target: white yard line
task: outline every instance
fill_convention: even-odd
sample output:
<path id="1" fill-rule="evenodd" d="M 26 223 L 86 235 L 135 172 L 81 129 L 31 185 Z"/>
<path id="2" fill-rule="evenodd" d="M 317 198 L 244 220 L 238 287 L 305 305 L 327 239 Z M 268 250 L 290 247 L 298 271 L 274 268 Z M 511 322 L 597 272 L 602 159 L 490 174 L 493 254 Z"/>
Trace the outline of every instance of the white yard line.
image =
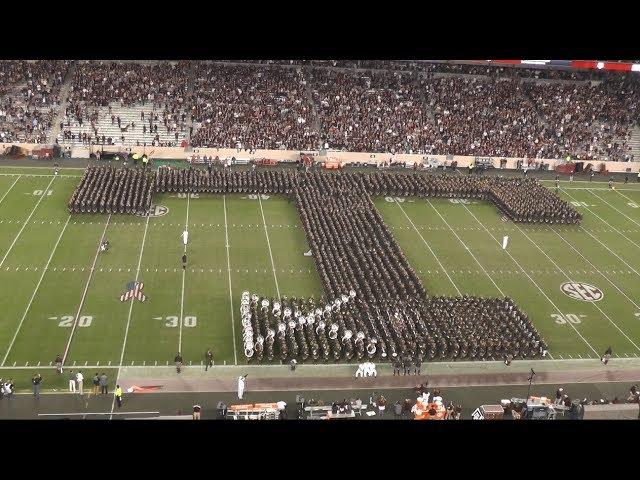
<path id="1" fill-rule="evenodd" d="M 13 182 L 9 188 L 3 195 L 0 199 L 0 204 L 2 203 L 5 198 L 13 188 L 18 181 L 19 181 L 22 176 L 23 175 L 18 175 L 18 178 Z"/>
<path id="2" fill-rule="evenodd" d="M 394 201 L 403 213 L 423 242 L 427 247 L 439 265 L 440 267 L 447 277 L 458 293 L 458 295 L 462 295 L 462 294 L 457 285 L 453 281 L 435 253 L 430 246 L 426 241 L 411 219 L 407 214 L 395 197 L 394 196 Z"/>
<path id="3" fill-rule="evenodd" d="M 635 268 L 630 265 L 615 252 L 611 250 L 608 246 L 601 241 L 595 236 L 586 229 L 583 228 L 585 227 L 580 226 L 580 228 L 595 240 L 599 243 L 607 250 L 616 257 L 623 263 L 632 271 L 637 275 L 640 276 L 640 272 L 638 272 Z"/>
<path id="4" fill-rule="evenodd" d="M 560 309 L 556 305 L 526 271 L 520 264 L 511 254 L 508 249 L 503 250 L 530 280 L 534 286 L 538 289 L 551 305 L 555 308 L 558 313 L 564 317 L 564 315 Z M 466 205 L 462 204 L 463 206 L 468 212 L 498 244 L 501 249 L 501 243 L 473 213 Z M 571 322 L 567 322 L 570 326 L 584 342 L 594 353 L 596 356 L 600 355 L 597 352 L 575 327 Z"/>
<path id="5" fill-rule="evenodd" d="M 62 359 L 63 366 L 64 365 L 67 357 L 74 333 L 77 326 L 79 316 L 81 312 L 92 277 L 100 250 L 100 245 L 102 244 L 112 214 L 108 215 L 107 220 L 97 247 L 96 252 L 82 296 L 77 310 L 69 337 L 65 349 Z"/>
<path id="6" fill-rule="evenodd" d="M 69 222 L 71 215 L 69 215 L 49 257 L 45 266 L 42 271 L 42 273 L 30 299 L 22 317 L 15 332 L 5 355 L 0 366 L 4 366 L 7 358 L 21 329 L 21 327 L 27 315 L 49 266 Z"/>
<path id="7" fill-rule="evenodd" d="M 46 195 L 44 193 L 49 189 L 55 178 L 54 176 L 49 183 L 36 203 L 27 219 L 25 220 L 23 225 L 14 239 L 9 248 L 0 262 L 0 266 L 1 268 L 10 252 L 15 244 L 37 208 Z"/>
<path id="8" fill-rule="evenodd" d="M 567 180 L 559 180 L 559 182 L 564 183 L 585 183 L 599 185 L 597 184 L 608 185 L 608 180 L 598 180 L 594 181 L 584 180 L 575 180 L 571 181 Z M 555 183 L 555 179 L 540 179 L 541 182 L 544 182 Z M 633 186 L 633 183 L 629 184 Z M 619 182 L 613 182 L 616 183 L 621 183 Z"/>
<path id="9" fill-rule="evenodd" d="M 541 365 L 547 363 L 556 364 L 590 362 L 600 361 L 600 356 L 587 358 L 577 358 L 571 359 L 560 356 L 551 360 L 539 358 L 535 359 L 519 360 L 515 360 L 511 363 L 514 365 L 518 362 L 536 362 Z M 499 360 L 458 360 L 454 362 L 449 360 L 443 361 L 424 362 L 430 365 L 439 366 L 449 364 L 456 366 L 465 366 L 503 365 L 505 361 Z M 165 365 L 148 365 L 144 366 L 140 365 L 85 365 L 84 368 L 89 369 L 124 369 L 128 368 L 139 369 L 166 369 L 175 372 L 175 366 L 171 365 L 167 364 Z M 225 365 L 221 364 L 216 364 L 211 368 L 216 369 L 235 368 L 243 370 L 260 369 L 269 369 L 273 368 L 282 369 L 284 368 L 282 364 L 257 364 L 235 365 L 229 364 Z M 299 364 L 297 365 L 306 368 L 318 369 L 334 367 L 358 367 L 360 364 L 345 363 L 329 364 L 314 364 Z M 24 370 L 28 369 L 33 370 L 34 366 L 3 366 L 0 370 Z M 621 357 L 620 360 L 640 360 L 640 356 L 634 357 Z M 387 367 L 391 369 L 391 363 L 378 364 L 379 367 Z"/>
<path id="10" fill-rule="evenodd" d="M 605 191 L 609 191 L 612 189 L 606 188 L 599 188 L 579 187 L 560 187 L 564 190 L 588 190 Z M 620 190 L 625 191 L 627 191 L 640 192 L 640 189 L 631 189 L 619 188 L 621 189 L 616 188 L 616 191 Z M 550 189 L 552 188 L 550 187 L 546 187 Z"/>
<path id="11" fill-rule="evenodd" d="M 558 270 L 564 275 L 568 281 L 573 283 L 574 281 L 543 249 L 526 234 L 518 225 L 514 223 L 516 227 L 530 242 L 533 246 L 539 250 L 554 266 Z M 602 310 L 596 302 L 588 302 L 593 306 L 630 342 L 636 349 L 640 351 L 640 348 L 609 316 L 607 313 Z"/>
<path id="12" fill-rule="evenodd" d="M 428 203 L 432 208 L 444 222 L 460 242 L 461 244 L 466 250 L 473 258 L 496 288 L 502 297 L 507 297 L 504 293 L 492 278 L 486 270 L 473 253 L 463 241 L 449 224 L 446 220 L 435 207 L 429 199 L 426 199 Z"/>
<path id="13" fill-rule="evenodd" d="M 183 269 L 181 295 L 180 312 L 179 337 L 178 348 L 178 352 L 182 352 L 182 328 L 183 322 L 184 300 L 184 290 L 185 284 L 186 268 Z M 187 206 L 185 226 L 185 230 L 189 231 L 188 230 L 189 213 L 190 199 L 190 193 L 187 193 Z M 184 253 L 187 254 L 187 246 L 185 243 L 184 248 Z"/>
<path id="14" fill-rule="evenodd" d="M 258 195 L 259 204 L 263 221 L 264 228 L 268 246 L 273 272 L 276 288 L 278 299 L 282 298 L 281 297 L 277 279 L 276 271 L 271 248 L 270 243 L 266 222 L 262 205 L 261 200 L 261 194 Z"/>
<path id="15" fill-rule="evenodd" d="M 616 189 L 615 191 L 625 198 L 631 202 L 635 203 L 639 203 L 638 202 L 624 194 L 620 193 L 620 190 L 622 189 Z M 631 190 L 627 189 L 624 191 L 635 191 L 640 192 L 640 189 L 636 190 Z"/>
<path id="16" fill-rule="evenodd" d="M 234 364 L 237 365 L 237 355 L 236 338 L 235 329 L 234 308 L 232 292 L 231 272 L 230 263 L 230 255 L 229 251 L 230 247 L 228 235 L 227 208 L 226 210 L 226 195 L 223 195 L 223 201 L 225 224 L 225 242 L 227 261 L 229 295 L 231 315 L 231 320 L 233 340 L 234 358 Z"/>
<path id="17" fill-rule="evenodd" d="M 50 170 L 53 168 L 51 167 L 29 166 L 20 166 L 4 165 L 0 165 L 0 169 L 15 169 L 19 170 L 24 169 L 43 169 Z M 86 167 L 61 167 L 60 170 L 86 170 Z"/>
<path id="18" fill-rule="evenodd" d="M 611 225 L 588 207 L 584 206 L 583 208 L 587 209 L 588 211 L 616 232 L 621 236 L 638 248 L 640 248 L 640 245 L 635 242 L 627 237 L 620 231 Z M 576 200 L 571 194 L 567 193 L 565 194 L 570 197 L 573 201 L 577 201 Z M 566 189 L 560 189 L 564 191 Z"/>
<path id="19" fill-rule="evenodd" d="M 14 176 L 19 175 L 17 176 L 38 177 L 55 177 L 57 176 L 53 174 L 26 174 L 8 173 L 0 173 L 0 176 Z M 71 177 L 80 178 L 83 176 L 81 175 L 70 175 L 60 174 L 56 177 Z M 27 167 L 19 167 L 22 168 L 29 168 Z"/>
<path id="20" fill-rule="evenodd" d="M 596 272 L 602 276 L 631 303 L 640 311 L 640 306 L 634 301 L 623 291 L 607 276 L 599 270 L 597 268 L 594 264 L 577 249 L 569 242 L 562 237 L 554 228 L 549 229 L 554 232 L 558 237 L 572 249 L 591 266 L 594 270 Z"/>
<path id="21" fill-rule="evenodd" d="M 116 384 L 118 384 L 120 373 L 120 369 L 123 363 L 124 354 L 125 352 L 129 329 L 131 321 L 132 310 L 135 298 L 130 298 L 130 304 L 125 331 L 118 368 L 118 372 L 116 378 Z M 143 255 L 146 238 L 149 222 L 150 215 L 147 215 L 145 226 L 139 257 L 134 283 L 138 281 L 139 277 L 141 262 Z M 112 401 L 111 412 L 113 413 L 115 402 L 115 394 Z"/>
<path id="22" fill-rule="evenodd" d="M 595 196 L 609 206 L 615 210 L 620 214 L 630 221 L 640 227 L 640 223 L 639 223 L 621 211 L 613 205 L 608 202 L 603 198 L 598 195 L 591 190 L 588 190 L 588 192 Z"/>

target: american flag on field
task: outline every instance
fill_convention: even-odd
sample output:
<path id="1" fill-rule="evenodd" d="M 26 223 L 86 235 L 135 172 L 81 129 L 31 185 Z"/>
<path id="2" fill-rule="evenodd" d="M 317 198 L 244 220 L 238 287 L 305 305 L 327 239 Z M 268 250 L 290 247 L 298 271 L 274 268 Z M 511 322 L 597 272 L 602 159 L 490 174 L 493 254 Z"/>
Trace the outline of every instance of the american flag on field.
<path id="1" fill-rule="evenodd" d="M 144 283 L 136 281 L 134 282 L 129 282 L 127 285 L 127 291 L 120 296 L 121 302 L 125 302 L 132 298 L 135 298 L 142 302 L 146 301 L 146 297 L 142 291 L 144 287 Z"/>

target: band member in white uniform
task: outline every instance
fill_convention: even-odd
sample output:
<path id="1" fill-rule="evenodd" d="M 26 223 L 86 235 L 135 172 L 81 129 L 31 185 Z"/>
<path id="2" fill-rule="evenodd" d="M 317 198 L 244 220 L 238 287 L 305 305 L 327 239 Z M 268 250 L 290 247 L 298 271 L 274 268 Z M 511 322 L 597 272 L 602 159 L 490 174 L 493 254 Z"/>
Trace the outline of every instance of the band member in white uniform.
<path id="1" fill-rule="evenodd" d="M 244 376 L 239 376 L 238 379 L 238 397 L 241 401 L 242 400 L 245 388 L 245 383 L 247 375 L 246 373 Z"/>
<path id="2" fill-rule="evenodd" d="M 186 247 L 188 242 L 188 238 L 189 234 L 187 229 L 185 227 L 185 229 L 182 233 L 182 237 L 184 246 Z"/>

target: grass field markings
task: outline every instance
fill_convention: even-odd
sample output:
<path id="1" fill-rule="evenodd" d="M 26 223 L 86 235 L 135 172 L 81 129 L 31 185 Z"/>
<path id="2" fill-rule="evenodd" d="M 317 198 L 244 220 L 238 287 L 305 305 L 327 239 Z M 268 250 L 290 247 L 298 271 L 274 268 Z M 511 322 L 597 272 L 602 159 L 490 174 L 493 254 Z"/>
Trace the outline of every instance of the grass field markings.
<path id="1" fill-rule="evenodd" d="M 178 348 L 178 352 L 182 352 L 182 326 L 183 322 L 184 302 L 184 291 L 186 272 L 186 268 L 183 268 L 181 293 L 180 310 L 179 335 Z M 188 229 L 190 200 L 191 195 L 187 193 L 187 204 L 185 226 L 185 231 Z M 188 245 L 186 243 L 184 246 L 184 252 L 186 255 Z"/>
<path id="2" fill-rule="evenodd" d="M 600 220 L 609 227 L 611 228 L 620 235 L 635 246 L 639 248 L 640 248 L 640 245 L 635 242 L 624 235 L 621 231 L 614 227 L 596 213 L 592 211 L 589 207 L 583 206 L 589 212 Z M 571 198 L 571 199 L 575 201 L 575 199 L 571 194 L 567 193 L 565 194 Z"/>
<path id="3" fill-rule="evenodd" d="M 15 237 L 9 248 L 0 262 L 0 267 L 2 266 L 21 234 L 36 210 L 42 201 L 45 197 L 45 195 L 41 195 L 40 197 L 31 211 L 31 212 L 21 228 Z M 54 176 L 50 181 L 46 188 L 44 189 L 45 191 L 49 189 L 55 178 Z"/>
<path id="4" fill-rule="evenodd" d="M 621 193 L 620 193 L 619 189 L 614 190 L 617 192 L 621 195 L 626 199 L 630 201 L 631 202 L 637 203 L 635 202 L 634 201 L 634 200 L 629 197 L 628 196 Z M 640 190 L 636 190 L 639 191 L 640 191 Z"/>
<path id="5" fill-rule="evenodd" d="M 458 293 L 458 295 L 462 295 L 462 294 L 458 287 L 454 282 L 440 261 L 431 247 L 426 241 L 411 219 L 398 201 L 394 198 L 394 203 L 398 206 L 423 242 L 427 247 L 439 265 L 442 270 L 447 276 L 449 280 L 454 287 Z"/>
<path id="6" fill-rule="evenodd" d="M 613 205 L 606 201 L 606 200 L 590 190 L 588 190 L 588 192 L 595 196 L 609 206 L 636 225 L 640 227 L 640 223 L 639 223 L 621 211 Z"/>
<path id="7" fill-rule="evenodd" d="M 3 359 L 1 365 L 3 367 L 18 335 L 35 297 L 37 293 L 51 261 L 56 251 L 62 237 L 69 223 L 71 215 L 69 215 L 63 227 L 47 261 L 30 299 L 22 316 Z"/>
<path id="8" fill-rule="evenodd" d="M 595 236 L 581 226 L 582 229 L 598 243 L 601 245 L 608 251 L 617 258 L 633 272 L 637 275 L 640 276 L 640 272 L 639 272 L 615 252 L 608 247 L 608 246 Z"/>
<path id="9" fill-rule="evenodd" d="M 122 365 L 128 336 L 128 332 L 130 327 L 132 311 L 134 300 L 134 298 L 130 298 L 130 303 L 125 330 L 118 369 L 116 379 L 116 383 L 118 382 L 120 374 L 120 366 Z M 148 228 L 150 216 L 147 215 L 145 223 L 145 229 L 143 235 L 139 257 L 139 258 L 136 270 L 136 274 L 134 282 L 137 282 L 139 277 L 140 268 L 144 250 Z M 111 411 L 113 412 L 114 407 L 115 403 L 115 396 L 112 402 Z M 108 365 L 111 366 L 111 362 L 109 359 Z"/>
<path id="10" fill-rule="evenodd" d="M 496 239 L 494 236 L 486 227 L 465 204 L 461 204 L 467 211 L 489 234 L 499 246 L 501 250 L 507 254 L 529 279 L 532 283 L 542 294 L 547 300 L 556 310 L 560 315 L 565 316 L 559 308 L 549 297 L 521 265 L 511 254 L 508 249 L 502 250 L 500 240 Z M 594 353 L 595 355 L 599 355 L 593 347 L 576 328 L 571 322 L 567 322 L 569 325 L 583 341 Z"/>
<path id="11" fill-rule="evenodd" d="M 263 221 L 264 228 L 271 261 L 273 272 L 274 279 L 278 298 L 279 300 L 281 297 L 277 277 L 276 270 L 273 258 L 268 232 L 266 221 L 262 204 L 261 199 L 261 195 L 258 195 L 259 205 Z"/>
<path id="12" fill-rule="evenodd" d="M 454 230 L 429 199 L 427 199 L 427 202 L 449 228 L 454 235 L 459 241 L 466 251 L 469 253 L 496 288 L 502 297 L 506 296 L 504 293 L 489 274 L 485 268 L 469 248 Z M 469 275 L 471 272 L 469 269 Z"/>
<path id="13" fill-rule="evenodd" d="M 100 246 L 104 239 L 109 223 L 112 214 L 109 214 L 99 241 L 93 261 L 77 311 L 72 325 L 71 330 L 62 358 L 63 366 L 66 360 L 75 331 L 77 327 L 79 317 L 87 295 L 88 290 L 95 268 L 96 263 L 100 252 Z"/>
<path id="14" fill-rule="evenodd" d="M 574 280 L 567 274 L 564 271 L 539 245 L 530 238 L 529 235 L 518 227 L 517 227 L 524 236 L 529 240 L 531 244 L 541 252 L 556 268 L 562 272 L 568 281 L 574 283 Z M 592 305 L 634 346 L 640 352 L 640 347 L 613 321 L 605 311 L 601 309 L 599 305 L 595 302 L 588 302 Z M 612 281 L 612 285 L 614 285 Z"/>

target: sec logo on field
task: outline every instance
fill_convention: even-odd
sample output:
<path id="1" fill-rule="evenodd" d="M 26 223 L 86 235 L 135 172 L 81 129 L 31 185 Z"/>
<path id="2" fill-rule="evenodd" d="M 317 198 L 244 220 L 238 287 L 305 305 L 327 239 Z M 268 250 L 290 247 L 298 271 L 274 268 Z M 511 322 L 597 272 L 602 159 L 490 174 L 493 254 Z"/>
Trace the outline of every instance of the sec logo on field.
<path id="1" fill-rule="evenodd" d="M 586 283 L 576 282 L 566 282 L 561 285 L 561 289 L 563 293 L 576 300 L 591 302 L 599 301 L 604 297 L 604 293 L 597 287 Z"/>
<path id="2" fill-rule="evenodd" d="M 167 206 L 161 205 L 152 205 L 150 209 L 150 211 L 149 215 L 152 217 L 158 217 L 163 216 L 167 214 L 169 210 Z"/>

